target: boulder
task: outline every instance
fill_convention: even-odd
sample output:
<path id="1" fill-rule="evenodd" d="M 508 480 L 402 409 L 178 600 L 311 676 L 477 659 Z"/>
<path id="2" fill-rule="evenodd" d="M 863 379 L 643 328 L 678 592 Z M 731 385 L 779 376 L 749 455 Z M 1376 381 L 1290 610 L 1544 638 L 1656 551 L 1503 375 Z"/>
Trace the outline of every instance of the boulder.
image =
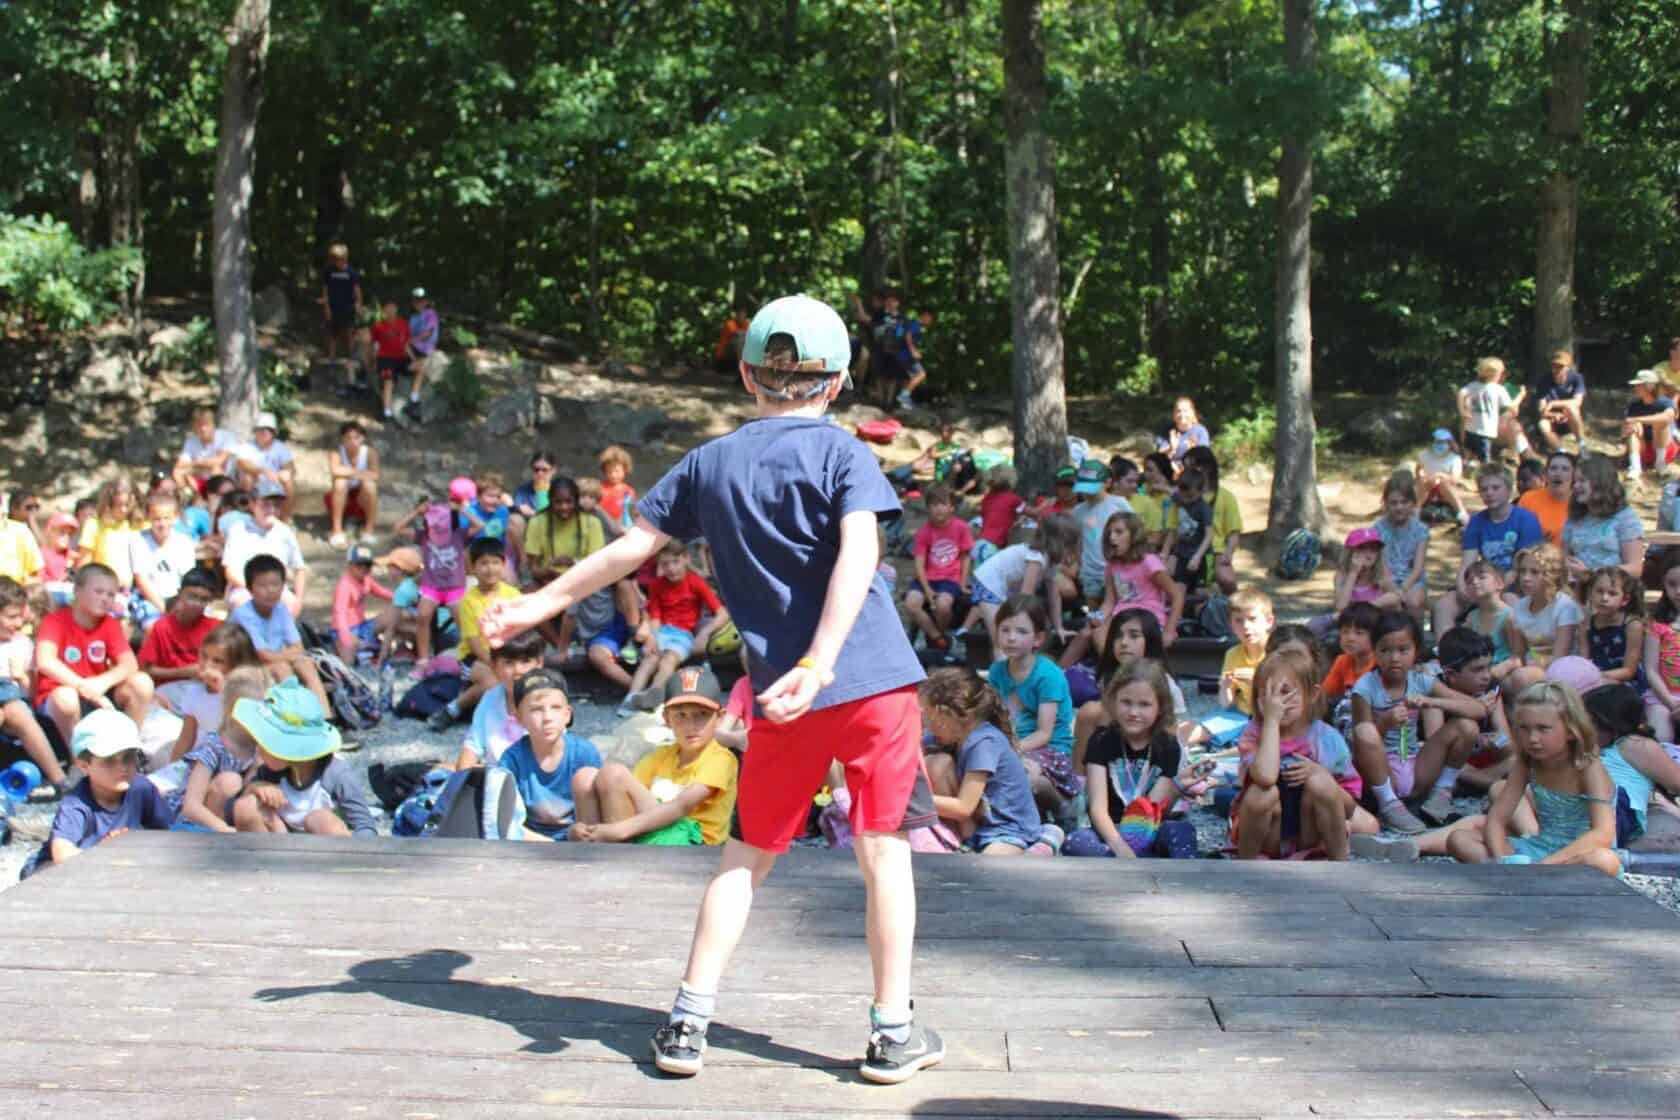
<path id="1" fill-rule="evenodd" d="M 598 434 L 603 443 L 637 447 L 643 446 L 669 427 L 669 418 L 662 410 L 634 407 L 615 401 L 602 401 L 590 401 L 585 408 L 585 414 L 591 426 Z"/>
<path id="2" fill-rule="evenodd" d="M 1415 442 L 1428 421 L 1422 421 L 1405 408 L 1393 403 L 1364 413 L 1345 429 L 1344 440 L 1357 447 L 1384 454 L 1395 452 Z"/>
<path id="3" fill-rule="evenodd" d="M 277 286 L 272 285 L 254 292 L 252 300 L 252 315 L 256 326 L 261 329 L 282 330 L 289 324 L 289 304 L 284 290 Z"/>
<path id="4" fill-rule="evenodd" d="M 439 393 L 429 391 L 423 396 L 420 407 L 420 424 L 431 425 L 454 416 L 454 408 L 448 399 Z"/>
<path id="5" fill-rule="evenodd" d="M 631 367 L 621 359 L 612 358 L 604 361 L 601 366 L 602 375 L 609 378 L 620 379 L 629 377 L 632 373 Z"/>
<path id="6" fill-rule="evenodd" d="M 513 391 L 495 400 L 487 409 L 486 426 L 493 437 L 504 437 L 519 432 L 531 432 L 551 422 L 555 416 L 553 404 L 532 386 Z"/>
<path id="7" fill-rule="evenodd" d="M 77 374 L 76 391 L 89 397 L 101 400 L 109 399 L 138 400 L 144 398 L 144 386 L 138 364 L 129 355 L 101 354 L 96 352 Z"/>
<path id="8" fill-rule="evenodd" d="M 147 339 L 148 348 L 154 352 L 176 348 L 186 344 L 191 338 L 191 333 L 179 325 L 169 325 L 152 332 Z"/>
<path id="9" fill-rule="evenodd" d="M 21 461 L 44 458 L 48 453 L 50 446 L 45 411 L 38 409 L 24 409 L 13 413 L 5 433 L 4 442 L 14 460 Z"/>

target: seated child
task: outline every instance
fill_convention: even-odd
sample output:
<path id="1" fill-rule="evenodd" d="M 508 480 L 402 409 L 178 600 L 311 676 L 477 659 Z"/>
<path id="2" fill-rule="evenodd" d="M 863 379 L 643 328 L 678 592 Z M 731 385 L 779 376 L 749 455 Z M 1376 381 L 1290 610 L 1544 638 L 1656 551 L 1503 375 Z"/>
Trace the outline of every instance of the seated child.
<path id="1" fill-rule="evenodd" d="M 1647 649 L 1645 596 L 1643 586 L 1623 568 L 1605 567 L 1593 571 L 1584 583 L 1584 607 L 1587 615 L 1576 639 L 1576 653 L 1591 660 L 1608 680 L 1626 683 L 1637 683 L 1641 661 Z M 1667 712 L 1654 710 L 1650 713 L 1653 727 L 1664 741 L 1673 741 L 1673 729 L 1668 724 Z M 1669 599 L 1665 581 L 1663 596 L 1658 605 L 1658 618 Z M 1661 696 L 1656 682 L 1648 678 L 1645 682 L 1655 696 Z"/>
<path id="2" fill-rule="evenodd" d="M 394 594 L 373 578 L 374 555 L 370 546 L 358 543 L 348 550 L 346 569 L 335 586 L 332 613 L 334 638 L 339 657 L 348 665 L 355 666 L 360 649 L 379 644 L 377 623 L 365 616 L 365 599 L 370 596 L 389 602 Z"/>
<path id="3" fill-rule="evenodd" d="M 1523 637 L 1526 663 L 1544 668 L 1554 656 L 1574 652 L 1577 632 L 1583 617 L 1582 609 L 1565 588 L 1562 555 L 1556 547 L 1548 543 L 1534 546 L 1517 552 L 1515 560 L 1519 597 L 1512 608 L 1512 622 Z"/>
<path id="4" fill-rule="evenodd" d="M 518 589 L 505 581 L 505 542 L 500 538 L 481 536 L 472 541 L 467 552 L 474 582 L 455 608 L 461 639 L 456 651 L 466 686 L 458 696 L 428 718 L 428 726 L 433 730 L 443 730 L 474 709 L 484 694 L 496 684 L 497 677 L 490 661 L 488 644 L 480 634 L 479 620 L 490 603 L 518 598 Z"/>
<path id="5" fill-rule="evenodd" d="M 279 559 L 266 554 L 257 554 L 246 563 L 243 576 L 251 597 L 231 612 L 229 622 L 241 626 L 250 638 L 262 665 L 278 684 L 296 677 L 314 695 L 322 711 L 330 711 L 331 707 L 314 663 L 307 653 L 290 611 L 282 600 L 286 581 L 286 567 Z"/>
<path id="6" fill-rule="evenodd" d="M 643 655 L 619 713 L 621 717 L 629 714 L 631 709 L 650 710 L 657 707 L 664 695 L 666 682 L 697 646 L 703 650 L 713 634 L 730 619 L 714 589 L 690 569 L 689 551 L 683 541 L 673 539 L 666 542 L 657 557 L 657 575 L 649 586 L 644 618 L 635 636 L 643 645 Z M 703 611 L 711 615 L 704 624 L 700 623 Z"/>
<path id="7" fill-rule="evenodd" d="M 271 685 L 268 675 L 258 666 L 247 665 L 228 672 L 219 690 L 220 722 L 217 728 L 184 755 L 188 772 L 179 812 L 179 821 L 217 832 L 233 832 L 232 809 L 256 760 L 256 741 L 233 718 L 234 708 L 242 700 L 260 701 Z M 242 634 L 235 626 L 231 632 Z"/>
<path id="8" fill-rule="evenodd" d="M 1100 607 L 1089 615 L 1087 628 L 1070 642 L 1062 654 L 1061 663 L 1065 668 L 1077 664 L 1094 643 L 1099 650 L 1106 645 L 1107 620 L 1124 610 L 1141 607 L 1154 615 L 1162 632 L 1164 645 L 1171 646 L 1177 639 L 1177 628 L 1182 614 L 1184 589 L 1169 576 L 1159 555 L 1149 550 L 1137 515 L 1129 511 L 1112 514 L 1103 531 L 1103 549 L 1107 564 L 1104 580 L 1104 593 Z"/>
<path id="9" fill-rule="evenodd" d="M 925 638 L 929 649 L 948 649 L 950 642 L 947 634 L 958 604 L 968 599 L 971 583 L 973 539 L 969 525 L 955 517 L 956 500 L 948 486 L 936 485 L 927 490 L 928 521 L 917 532 L 914 539 L 915 584 L 905 593 L 904 606 L 913 623 Z"/>
<path id="10" fill-rule="evenodd" d="M 971 582 L 974 605 L 964 625 L 971 626 L 982 620 L 995 647 L 995 621 L 998 609 L 1009 598 L 1022 594 L 1045 597 L 1052 617 L 1061 617 L 1064 592 L 1073 593 L 1082 546 L 1079 523 L 1066 513 L 1041 514 L 1030 542 L 1008 545 L 974 568 Z"/>
<path id="11" fill-rule="evenodd" d="M 1220 677 L 1218 698 L 1221 711 L 1202 720 L 1202 728 L 1215 746 L 1230 747 L 1253 714 L 1253 682 L 1255 670 L 1266 655 L 1268 641 L 1274 626 L 1273 607 L 1269 596 L 1257 588 L 1241 588 L 1229 598 L 1230 624 L 1239 641 L 1225 653 Z"/>
<path id="12" fill-rule="evenodd" d="M 1351 603 L 1337 615 L 1340 654 L 1333 661 L 1323 684 L 1324 699 L 1334 707 L 1340 705 L 1358 679 L 1375 667 L 1372 635 L 1382 612 L 1370 603 Z"/>
<path id="13" fill-rule="evenodd" d="M 1334 609 L 1338 613 L 1354 602 L 1370 603 L 1380 610 L 1398 609 L 1402 604 L 1402 597 L 1394 585 L 1385 557 L 1385 545 L 1381 534 L 1374 528 L 1357 528 L 1347 535 L 1334 583 Z"/>
<path id="14" fill-rule="evenodd" d="M 1452 808 L 1451 792 L 1459 771 L 1476 747 L 1477 721 L 1486 714 L 1481 702 L 1460 696 L 1415 666 L 1422 643 L 1420 627 L 1410 614 L 1392 611 L 1383 613 L 1373 633 L 1376 667 L 1359 679 L 1352 691 L 1355 762 L 1365 785 L 1376 801 L 1378 817 L 1384 827 L 1414 836 L 1426 827 L 1402 800 L 1425 794 L 1417 813 L 1437 823 L 1444 823 Z M 1430 706 L 1460 718 L 1445 719 L 1432 738 L 1421 736 L 1420 713 Z"/>
<path id="15" fill-rule="evenodd" d="M 524 840 L 536 842 L 565 841 L 577 817 L 577 804 L 593 795 L 594 783 L 602 764 L 598 750 L 591 741 L 567 732 L 573 716 L 564 679 L 552 670 L 536 669 L 517 678 L 512 687 L 513 701 L 526 735 L 504 751 L 498 765 L 514 778 L 525 809 Z"/>
<path id="16" fill-rule="evenodd" d="M 50 587 L 67 582 L 70 578 L 71 569 L 75 554 L 75 541 L 79 528 L 75 518 L 68 513 L 56 512 L 48 517 L 45 528 L 45 539 L 41 546 L 42 566 L 39 574 L 42 582 Z"/>
<path id="17" fill-rule="evenodd" d="M 1357 804 L 1363 785 L 1342 735 L 1315 717 L 1321 699 L 1312 660 L 1296 650 L 1282 650 L 1268 655 L 1258 668 L 1254 682 L 1259 717 L 1246 728 L 1239 740 L 1241 791 L 1231 810 L 1232 830 L 1240 858 L 1285 858 L 1321 846 L 1329 860 L 1345 861 L 1349 855 L 1350 821 L 1363 814 L 1363 828 L 1374 833 L 1377 823 Z"/>
<path id="18" fill-rule="evenodd" d="M 1025 511 L 1025 502 L 1015 489 L 1017 477 L 1014 467 L 1008 464 L 999 464 L 987 472 L 987 492 L 979 504 L 979 540 L 990 546 L 985 555 L 976 555 L 976 563 L 982 563 L 991 554 L 1008 546 L 1012 531 Z"/>
<path id="19" fill-rule="evenodd" d="M 224 720 L 222 692 L 227 677 L 239 668 L 263 668 L 258 654 L 247 632 L 237 624 L 229 622 L 220 626 L 205 639 L 197 666 L 197 679 L 179 684 L 170 692 L 170 705 L 181 718 L 181 731 L 169 759 L 180 760 L 193 748 L 204 744 L 218 735 Z"/>
<path id="20" fill-rule="evenodd" d="M 571 829 L 570 838 L 580 842 L 631 842 L 662 845 L 720 845 L 726 839 L 736 797 L 738 764 L 733 754 L 713 737 L 725 698 L 710 668 L 699 666 L 679 669 L 665 684 L 663 715 L 676 740 L 643 756 L 633 773 L 617 762 L 602 765 L 586 796 L 577 797 L 578 822 Z"/>
<path id="21" fill-rule="evenodd" d="M 341 744 L 339 731 L 327 721 L 325 706 L 294 678 L 274 684 L 262 699 L 239 699 L 233 707 L 233 719 L 256 743 L 256 765 L 232 806 L 231 820 L 237 831 L 375 836 L 376 825 L 368 809 L 361 780 L 352 766 L 335 756 Z"/>
<path id="22" fill-rule="evenodd" d="M 1464 577 L 1474 596 L 1473 605 L 1464 617 L 1463 623 L 1489 640 L 1492 646 L 1493 674 L 1497 681 L 1522 664 L 1526 651 L 1525 640 L 1514 619 L 1513 608 L 1504 600 L 1504 577 L 1490 562 L 1477 559 L 1465 568 Z"/>
<path id="23" fill-rule="evenodd" d="M 130 602 L 130 614 L 143 628 L 148 628 L 167 611 L 169 602 L 179 589 L 182 577 L 197 566 L 196 548 L 191 538 L 177 529 L 178 504 L 173 494 L 157 493 L 148 498 L 145 507 L 148 525 L 131 536 L 129 544 L 129 565 L 134 575 L 134 592 Z"/>
<path id="24" fill-rule="evenodd" d="M 208 569 L 196 567 L 182 575 L 180 588 L 169 602 L 169 610 L 147 632 L 138 654 L 139 666 L 160 686 L 197 679 L 199 654 L 203 641 L 223 623 L 205 612 L 217 596 L 215 574 Z"/>
<path id="25" fill-rule="evenodd" d="M 989 669 L 987 680 L 1003 699 L 1010 716 L 1016 739 L 1016 749 L 1027 763 L 1036 801 L 1054 817 L 1067 799 L 1077 796 L 1082 785 L 1072 766 L 1073 710 L 1066 677 L 1053 661 L 1038 652 L 1048 636 L 1049 620 L 1038 599 L 1020 594 L 1007 601 L 997 614 L 998 643 L 995 652 L 1000 656 Z"/>
<path id="26" fill-rule="evenodd" d="M 472 721 L 455 764 L 456 769 L 496 766 L 507 748 L 525 736 L 512 695 L 513 683 L 524 675 L 542 668 L 545 641 L 539 631 L 531 630 L 510 637 L 503 644 L 489 648 L 489 664 L 498 682 L 481 697 L 473 711 Z"/>
<path id="27" fill-rule="evenodd" d="M 1442 428 L 1433 431 L 1431 445 L 1419 454 L 1415 469 L 1414 495 L 1416 508 L 1426 509 L 1432 505 L 1445 505 L 1452 511 L 1455 518 L 1461 525 L 1467 523 L 1469 517 L 1459 489 L 1463 481 L 1463 461 L 1457 450 L 1456 443 L 1450 430 Z"/>
<path id="28" fill-rule="evenodd" d="M 1130 659 L 1141 659 L 1161 667 L 1172 700 L 1171 711 L 1175 736 L 1182 742 L 1192 742 L 1194 725 L 1186 724 L 1187 706 L 1183 693 L 1167 666 L 1165 648 L 1159 624 L 1152 612 L 1140 608 L 1131 608 L 1117 613 L 1108 627 L 1108 640 L 1099 656 L 1094 677 L 1089 684 L 1082 686 L 1077 678 L 1086 671 L 1083 666 L 1068 670 L 1070 691 L 1074 697 L 1096 695 L 1079 704 L 1075 713 L 1073 763 L 1076 772 L 1083 773 L 1086 763 L 1086 748 L 1094 732 L 1110 723 L 1112 718 L 1105 708 L 1101 698 L 1119 665 Z"/>
<path id="29" fill-rule="evenodd" d="M 1202 780 L 1210 768 L 1183 769 L 1182 751 L 1173 731 L 1173 713 L 1166 675 L 1157 664 L 1141 659 L 1126 659 L 1117 666 L 1104 689 L 1102 702 L 1110 723 L 1092 738 L 1085 756 L 1085 782 L 1091 826 L 1071 833 L 1063 850 L 1073 856 L 1194 858 L 1196 851 L 1195 827 L 1187 821 L 1161 819 L 1181 795 L 1197 796 L 1206 788 Z"/>
<path id="30" fill-rule="evenodd" d="M 153 682 L 139 667 L 122 624 L 111 614 L 118 595 L 118 580 L 110 568 L 92 561 L 76 571 L 72 604 L 48 614 L 37 628 L 35 650 L 36 687 L 35 702 L 37 717 L 52 720 L 62 743 L 70 743 L 77 721 L 96 709 L 120 708 L 137 726 L 144 721 L 153 693 Z"/>
<path id="31" fill-rule="evenodd" d="M 936 813 L 945 820 L 970 849 L 986 855 L 1020 855 L 1036 847 L 1047 856 L 1060 846 L 1060 829 L 1043 825 L 1026 770 L 1014 748 L 1010 718 L 997 692 L 967 669 L 948 668 L 934 671 L 920 687 L 924 730 L 945 749 L 928 753 L 925 758 Z"/>
<path id="32" fill-rule="evenodd" d="M 23 586 L 8 576 L 0 576 L 0 728 L 20 742 L 26 754 L 39 770 L 46 787 L 54 797 L 61 796 L 74 784 L 66 774 L 33 711 L 29 700 L 34 660 L 34 642 L 22 632 L 28 624 L 28 596 Z"/>
<path id="33" fill-rule="evenodd" d="M 738 652 L 743 675 L 731 687 L 714 737 L 739 758 L 747 750 L 749 733 L 755 719 L 756 700 L 751 681 L 751 672 L 747 647 L 742 643 Z"/>
<path id="34" fill-rule="evenodd" d="M 87 778 L 67 793 L 57 810 L 47 842 L 25 863 L 19 878 L 29 878 L 45 864 L 62 864 L 109 837 L 118 836 L 132 829 L 167 830 L 173 822 L 173 813 L 155 786 L 138 771 L 143 752 L 138 726 L 122 712 L 102 708 L 79 721 L 69 741 L 76 764 Z"/>
<path id="35" fill-rule="evenodd" d="M 1456 627 L 1440 637 L 1436 652 L 1439 665 L 1438 683 L 1454 696 L 1480 703 L 1483 710 L 1479 718 L 1472 712 L 1468 718 L 1475 724 L 1475 747 L 1459 774 L 1459 782 L 1485 790 L 1505 772 L 1509 734 L 1498 686 L 1493 677 L 1493 646 L 1487 638 L 1469 627 Z M 1422 713 L 1422 730 L 1426 739 L 1437 731 L 1448 716 L 1442 709 L 1429 707 Z"/>
<path id="36" fill-rule="evenodd" d="M 1168 554 L 1172 579 L 1183 587 L 1187 596 L 1200 587 L 1205 575 L 1205 559 L 1212 544 L 1213 510 L 1205 496 L 1208 481 L 1205 472 L 1195 467 L 1186 467 L 1179 475 L 1175 484 L 1171 508 L 1167 511 L 1170 544 Z"/>
<path id="37" fill-rule="evenodd" d="M 1510 776 L 1488 810 L 1480 835 L 1473 829 L 1454 830 L 1447 838 L 1448 853 L 1461 862 L 1478 863 L 1494 860 L 1510 864 L 1586 865 L 1618 878 L 1623 866 L 1616 848 L 1616 790 L 1598 754 L 1598 735 L 1575 691 L 1555 682 L 1545 681 L 1525 689 L 1516 699 L 1510 716 L 1516 754 Z M 1533 836 L 1510 837 L 1508 828 L 1518 806 L 1531 796 L 1539 827 Z"/>

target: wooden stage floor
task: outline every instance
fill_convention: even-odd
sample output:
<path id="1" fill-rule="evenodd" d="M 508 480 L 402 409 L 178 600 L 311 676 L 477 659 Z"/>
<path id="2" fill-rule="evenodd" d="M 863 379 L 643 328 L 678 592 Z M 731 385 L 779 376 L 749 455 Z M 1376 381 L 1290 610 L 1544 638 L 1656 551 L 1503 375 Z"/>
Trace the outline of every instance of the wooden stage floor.
<path id="1" fill-rule="evenodd" d="M 648 1062 L 648 1039 L 673 993 L 711 851 L 451 842 L 130 834 L 0 895 L 0 1116 L 492 1118 L 688 1115 L 720 1118 L 885 1116 L 1680 1116 L 1680 919 L 1596 873 L 1571 869 L 1075 861 L 918 857 L 917 1011 L 948 1040 L 945 1065 L 896 1088 L 867 1085 L 857 1077 L 870 988 L 857 869 L 844 853 L 796 851 L 771 876 L 720 997 L 705 1073 L 693 1081 L 665 1080 Z"/>

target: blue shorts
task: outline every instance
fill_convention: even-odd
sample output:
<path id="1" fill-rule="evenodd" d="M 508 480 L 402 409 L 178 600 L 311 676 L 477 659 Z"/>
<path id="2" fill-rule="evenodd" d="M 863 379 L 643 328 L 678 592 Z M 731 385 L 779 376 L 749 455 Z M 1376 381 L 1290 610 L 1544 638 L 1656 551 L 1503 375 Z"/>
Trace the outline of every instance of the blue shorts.
<path id="1" fill-rule="evenodd" d="M 1001 605 L 1005 602 L 1005 598 L 994 591 L 982 582 L 976 579 L 973 583 L 972 600 L 978 604 L 984 604 Z"/>
<path id="2" fill-rule="evenodd" d="M 358 644 L 378 644 L 377 622 L 371 619 L 367 619 L 350 628 L 350 635 L 358 640 Z M 333 636 L 335 643 L 339 637 L 338 633 L 334 631 Z"/>
<path id="3" fill-rule="evenodd" d="M 611 622 L 599 632 L 588 637 L 585 642 L 586 650 L 601 646 L 607 647 L 614 658 L 618 656 L 631 639 L 631 632 L 622 615 L 615 614 Z"/>
<path id="4" fill-rule="evenodd" d="M 950 595 L 955 602 L 961 602 L 965 600 L 966 594 L 958 582 L 947 580 L 933 580 L 928 583 L 936 597 L 940 595 Z"/>
<path id="5" fill-rule="evenodd" d="M 694 641 L 694 634 L 679 627 L 662 624 L 657 629 L 655 636 L 656 645 L 660 653 L 675 653 L 681 661 L 686 660 L 692 652 Z"/>
<path id="6" fill-rule="evenodd" d="M 24 689 L 17 681 L 9 679 L 0 680 L 0 705 L 6 704 L 25 699 L 26 695 Z"/>

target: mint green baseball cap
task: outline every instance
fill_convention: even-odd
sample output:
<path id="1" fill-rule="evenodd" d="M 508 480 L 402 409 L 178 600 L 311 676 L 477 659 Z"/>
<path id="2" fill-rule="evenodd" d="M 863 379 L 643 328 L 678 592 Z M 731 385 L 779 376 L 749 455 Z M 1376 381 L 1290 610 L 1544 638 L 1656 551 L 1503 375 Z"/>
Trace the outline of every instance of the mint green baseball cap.
<path id="1" fill-rule="evenodd" d="M 793 295 L 776 299 L 759 310 L 750 323 L 741 352 L 741 361 L 754 366 L 765 366 L 765 347 L 772 335 L 783 334 L 791 336 L 797 350 L 800 369 L 835 375 L 848 373 L 851 355 L 850 342 L 846 326 L 838 314 L 822 301 L 803 295 Z"/>

